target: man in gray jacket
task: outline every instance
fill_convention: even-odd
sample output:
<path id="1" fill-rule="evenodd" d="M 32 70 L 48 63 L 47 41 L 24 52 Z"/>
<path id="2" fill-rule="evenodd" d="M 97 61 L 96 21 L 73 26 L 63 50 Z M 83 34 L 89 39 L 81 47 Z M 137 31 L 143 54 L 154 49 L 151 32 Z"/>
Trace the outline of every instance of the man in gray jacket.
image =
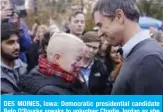
<path id="1" fill-rule="evenodd" d="M 105 35 L 107 36 L 107 40 L 114 46 L 121 45 L 122 47 L 124 61 L 122 67 L 113 87 L 112 94 L 163 94 L 163 80 L 162 82 L 163 76 L 163 50 L 156 41 L 150 38 L 150 36 L 149 31 L 142 31 L 138 23 L 139 19 L 139 13 L 138 9 L 136 5 L 136 0 L 98 0 L 94 7 L 93 11 L 93 15 L 95 20 L 96 26 L 99 27 L 98 34 L 101 35 Z"/>
<path id="2" fill-rule="evenodd" d="M 11 23 L 2 23 L 1 26 L 1 65 L 1 94 L 12 94 L 19 93 L 20 91 L 18 85 L 17 85 L 19 81 L 19 75 L 24 74 L 26 71 L 26 66 L 19 58 L 18 60 L 19 54 L 19 49 L 20 51 L 19 44 L 19 32 L 20 30 L 15 28 L 13 24 Z"/>

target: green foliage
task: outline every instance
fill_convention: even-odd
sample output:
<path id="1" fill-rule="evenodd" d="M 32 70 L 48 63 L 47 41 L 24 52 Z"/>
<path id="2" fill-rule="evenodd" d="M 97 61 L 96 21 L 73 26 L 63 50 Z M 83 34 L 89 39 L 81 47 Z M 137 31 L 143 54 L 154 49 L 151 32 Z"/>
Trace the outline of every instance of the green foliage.
<path id="1" fill-rule="evenodd" d="M 142 14 L 146 15 L 147 16 L 148 16 L 162 20 L 163 20 L 163 0 L 139 0 L 137 3 L 138 6 Z"/>
<path id="2" fill-rule="evenodd" d="M 86 29 L 84 30 L 88 31 L 92 30 L 94 26 L 94 21 L 92 19 L 88 19 L 87 21 L 86 19 Z"/>

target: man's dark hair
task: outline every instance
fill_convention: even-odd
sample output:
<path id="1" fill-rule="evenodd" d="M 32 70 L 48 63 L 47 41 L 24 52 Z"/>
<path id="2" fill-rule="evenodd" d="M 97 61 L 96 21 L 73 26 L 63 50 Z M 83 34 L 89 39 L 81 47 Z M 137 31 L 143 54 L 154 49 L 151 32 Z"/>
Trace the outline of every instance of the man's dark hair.
<path id="1" fill-rule="evenodd" d="M 19 29 L 12 23 L 2 23 L 1 26 L 1 42 L 5 40 L 8 40 L 12 34 L 16 34 L 19 38 L 19 36 L 21 29 Z"/>
<path id="2" fill-rule="evenodd" d="M 78 11 L 74 11 L 69 18 L 69 21 L 71 21 L 72 17 L 75 17 L 79 14 L 83 14 L 83 15 L 85 14 L 81 11 L 77 10 Z"/>
<path id="3" fill-rule="evenodd" d="M 136 0 L 98 0 L 95 4 L 95 5 L 93 9 L 93 13 L 91 14 L 95 15 L 93 14 L 98 11 L 104 16 L 114 16 L 117 9 L 119 9 L 123 10 L 124 13 L 127 18 L 133 21 L 137 21 L 137 22 L 139 21 L 139 17 L 140 13 L 136 5 Z"/>

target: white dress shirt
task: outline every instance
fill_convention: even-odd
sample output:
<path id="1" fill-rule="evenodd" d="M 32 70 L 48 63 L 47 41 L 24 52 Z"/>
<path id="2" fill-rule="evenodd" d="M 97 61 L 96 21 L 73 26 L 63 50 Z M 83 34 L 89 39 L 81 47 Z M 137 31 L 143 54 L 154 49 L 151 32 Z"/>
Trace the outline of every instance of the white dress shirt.
<path id="1" fill-rule="evenodd" d="M 122 48 L 123 52 L 123 56 L 125 60 L 126 58 L 133 48 L 139 43 L 146 39 L 152 38 L 150 37 L 150 33 L 149 30 L 146 31 L 141 31 L 135 35 L 128 41 L 127 42 Z"/>

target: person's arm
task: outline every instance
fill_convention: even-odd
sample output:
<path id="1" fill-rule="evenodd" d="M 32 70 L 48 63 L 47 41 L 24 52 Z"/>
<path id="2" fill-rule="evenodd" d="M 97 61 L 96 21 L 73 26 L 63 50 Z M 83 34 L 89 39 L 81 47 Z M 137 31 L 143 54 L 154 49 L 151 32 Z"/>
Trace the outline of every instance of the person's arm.
<path id="1" fill-rule="evenodd" d="M 25 51 L 30 48 L 30 46 L 32 42 L 31 38 L 28 33 L 27 30 L 26 26 L 23 24 L 21 26 L 23 31 L 22 32 L 20 38 L 20 47 L 22 51 Z"/>
<path id="2" fill-rule="evenodd" d="M 137 71 L 135 75 L 133 81 L 134 79 L 133 86 L 134 90 L 134 94 L 163 94 L 163 59 L 160 59 L 160 57 L 156 55 L 149 55 L 151 56 L 147 56 L 143 59 L 141 64 L 136 71 Z"/>

